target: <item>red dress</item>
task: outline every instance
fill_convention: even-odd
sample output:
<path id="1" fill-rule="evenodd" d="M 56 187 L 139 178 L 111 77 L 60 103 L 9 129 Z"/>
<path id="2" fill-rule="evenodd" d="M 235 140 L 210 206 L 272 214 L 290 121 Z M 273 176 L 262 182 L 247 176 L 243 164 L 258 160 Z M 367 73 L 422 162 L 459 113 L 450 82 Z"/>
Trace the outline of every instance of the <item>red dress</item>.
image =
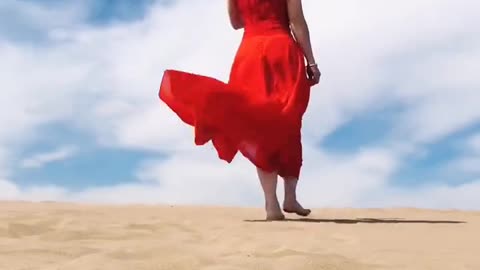
<path id="1" fill-rule="evenodd" d="M 308 104 L 310 92 L 310 85 L 307 79 L 303 53 L 291 35 L 288 20 L 286 0 L 237 0 L 237 5 L 244 22 L 244 34 L 232 66 L 228 84 L 210 77 L 174 70 L 165 70 L 161 84 L 159 94 L 160 99 L 170 107 L 184 122 L 194 127 L 195 133 L 195 145 L 202 145 L 211 140 L 220 158 L 230 163 L 239 151 L 256 166 L 266 171 L 274 171 L 283 177 L 299 177 L 302 160 L 301 127 L 302 119 Z"/>

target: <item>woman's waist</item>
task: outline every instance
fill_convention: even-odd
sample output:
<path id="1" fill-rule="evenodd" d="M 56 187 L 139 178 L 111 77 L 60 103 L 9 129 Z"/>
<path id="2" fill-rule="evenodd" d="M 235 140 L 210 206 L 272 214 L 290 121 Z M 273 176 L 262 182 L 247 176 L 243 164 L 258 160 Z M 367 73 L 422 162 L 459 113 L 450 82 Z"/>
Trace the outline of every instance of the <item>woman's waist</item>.
<path id="1" fill-rule="evenodd" d="M 274 35 L 283 34 L 290 35 L 290 29 L 288 25 L 283 24 L 279 22 L 263 21 L 265 22 L 246 23 L 245 27 L 244 28 L 244 37 L 256 36 L 269 35 Z"/>

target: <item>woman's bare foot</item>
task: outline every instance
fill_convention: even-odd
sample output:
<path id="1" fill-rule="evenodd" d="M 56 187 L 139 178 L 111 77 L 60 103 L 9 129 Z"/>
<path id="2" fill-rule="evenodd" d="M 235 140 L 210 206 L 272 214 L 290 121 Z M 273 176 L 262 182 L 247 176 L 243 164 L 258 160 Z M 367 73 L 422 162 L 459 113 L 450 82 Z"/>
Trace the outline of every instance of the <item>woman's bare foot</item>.
<path id="1" fill-rule="evenodd" d="M 298 215 L 303 217 L 307 216 L 312 212 L 310 211 L 312 210 L 303 208 L 301 204 L 298 202 L 297 198 L 296 191 L 298 180 L 299 179 L 293 178 L 284 178 L 285 188 L 285 195 L 284 199 L 283 208 L 284 212 L 289 213 L 294 213 Z"/>
<path id="2" fill-rule="evenodd" d="M 281 209 L 280 210 L 280 206 L 277 201 L 276 203 L 272 203 L 272 205 L 270 205 L 267 203 L 265 208 L 266 210 L 266 220 L 271 221 L 280 220 L 284 220 L 285 218 L 285 217 Z"/>
<path id="3" fill-rule="evenodd" d="M 267 172 L 257 168 L 257 171 L 264 194 L 265 198 L 266 220 L 270 221 L 277 220 L 281 220 L 285 219 L 285 218 L 279 204 L 276 193 L 278 175 L 274 172 Z"/>
<path id="4" fill-rule="evenodd" d="M 280 212 L 281 213 L 269 214 L 267 212 L 266 220 L 269 221 L 278 221 L 285 220 L 285 216 Z"/>
<path id="5" fill-rule="evenodd" d="M 297 202 L 299 201 L 295 201 L 291 202 L 284 202 L 283 207 L 283 211 L 285 211 L 287 213 L 294 213 L 300 216 L 306 217 L 307 216 L 312 212 L 310 211 L 312 210 L 303 208 L 300 203 Z"/>

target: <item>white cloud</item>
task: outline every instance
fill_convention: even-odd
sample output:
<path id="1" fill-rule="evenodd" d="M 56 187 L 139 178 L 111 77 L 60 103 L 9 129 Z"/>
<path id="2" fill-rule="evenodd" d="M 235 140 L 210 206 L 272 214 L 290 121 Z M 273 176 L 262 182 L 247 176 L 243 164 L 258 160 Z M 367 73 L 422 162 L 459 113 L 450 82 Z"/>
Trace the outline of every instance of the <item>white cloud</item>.
<path id="1" fill-rule="evenodd" d="M 473 173 L 480 174 L 480 155 L 476 156 L 467 156 L 457 160 L 453 162 L 452 167 L 456 169 L 461 172 L 468 173 Z"/>
<path id="2" fill-rule="evenodd" d="M 476 179 L 472 179 L 469 183 L 453 186 L 449 186 L 441 184 L 430 186 L 426 186 L 422 188 L 416 188 L 415 190 L 409 189 L 384 188 L 374 193 L 372 192 L 363 202 L 363 206 L 370 207 L 370 206 L 377 207 L 380 205 L 383 207 L 399 207 L 412 206 L 422 208 L 445 209 L 453 209 L 476 210 L 480 209 L 480 199 L 478 195 L 480 191 L 480 180 Z"/>
<path id="3" fill-rule="evenodd" d="M 480 155 L 480 134 L 477 134 L 473 136 L 467 141 L 466 149 L 467 151 L 471 151 Z"/>
<path id="4" fill-rule="evenodd" d="M 40 153 L 34 155 L 21 161 L 21 167 L 26 168 L 40 168 L 50 163 L 62 161 L 66 159 L 71 158 L 77 151 L 76 147 L 70 146 L 65 146 L 58 148 L 48 152 Z"/>
<path id="5" fill-rule="evenodd" d="M 138 176 L 143 182 L 152 183 L 156 183 L 162 188 L 158 195 L 159 198 L 165 201 L 173 203 L 187 203 L 232 204 L 251 205 L 252 202 L 259 202 L 261 193 L 258 192 L 260 187 L 256 180 L 256 173 L 254 169 L 245 159 L 239 158 L 227 166 L 225 162 L 218 159 L 215 152 L 211 147 L 208 146 L 196 149 L 192 148 L 183 151 L 179 151 L 168 159 L 164 161 L 150 161 L 140 168 Z"/>
<path id="6" fill-rule="evenodd" d="M 18 35 L 26 35 L 25 39 L 39 37 L 34 35 L 34 33 L 40 33 L 47 30 L 59 28 L 81 22 L 85 17 L 87 13 L 86 5 L 76 2 L 62 2 L 56 3 L 62 5 L 58 8 L 53 8 L 48 5 L 43 5 L 25 1 L 14 1 L 9 0 L 0 2 L 0 31 L 8 37 L 18 38 L 23 39 Z"/>
<path id="7" fill-rule="evenodd" d="M 0 37 L 0 67 L 2 90 L 0 97 L 0 126 L 9 128 L 0 128 L 0 149 L 5 149 L 6 155 L 15 153 L 17 146 L 34 138 L 36 128 L 52 122 L 62 121 L 89 133 L 108 146 L 167 152 L 171 156 L 165 161 L 151 161 L 139 170 L 139 178 L 144 181 L 138 184 L 89 189 L 83 192 L 72 194 L 61 188 L 38 187 L 26 190 L 4 181 L 6 197 L 69 199 L 117 202 L 227 203 L 234 204 L 257 202 L 261 199 L 253 168 L 241 158 L 229 167 L 217 159 L 211 147 L 193 148 L 192 130 L 183 124 L 156 97 L 162 73 L 165 68 L 178 68 L 226 80 L 241 34 L 229 28 L 224 1 L 180 1 L 168 8 L 156 4 L 143 20 L 98 28 L 85 24 L 86 4 L 73 8 L 67 5 L 57 9 L 42 8 L 32 3 L 14 1 L 0 4 L 0 10 L 15 9 L 24 12 L 25 25 L 36 25 L 48 40 L 39 47 Z M 410 190 L 396 190 L 389 185 L 390 177 L 410 155 L 417 155 L 422 144 L 434 142 L 447 135 L 479 122 L 480 118 L 480 80 L 476 74 L 480 67 L 480 37 L 478 33 L 480 1 L 427 0 L 388 2 L 377 0 L 363 2 L 344 0 L 325 3 L 311 0 L 304 3 L 318 60 L 324 75 L 321 84 L 313 89 L 311 104 L 304 123 L 305 168 L 300 189 L 306 201 L 313 205 L 353 206 L 372 201 L 370 193 L 392 193 L 392 197 L 380 196 L 377 205 L 398 202 L 409 205 L 431 205 L 426 201 L 432 198 L 439 200 L 438 205 L 447 205 L 452 201 L 461 207 L 480 206 L 474 199 L 460 198 L 468 185 L 461 187 L 432 187 L 409 195 Z M 352 117 L 392 104 L 400 104 L 404 107 L 392 132 L 385 131 L 388 144 L 341 155 L 314 148 L 317 143 Z M 24 162 L 29 166 L 67 157 L 69 153 L 52 153 Z M 438 194 L 446 194 L 444 201 Z M 78 8 L 78 14 L 70 13 Z"/>
<path id="8" fill-rule="evenodd" d="M 19 192 L 16 186 L 12 183 L 6 180 L 4 180 L 0 179 L 0 191 L 1 189 L 0 196 L 0 200 L 13 200 L 18 199 L 18 196 Z"/>
<path id="9" fill-rule="evenodd" d="M 50 186 L 34 187 L 30 187 L 24 188 L 17 186 L 14 182 L 0 179 L 0 190 L 3 192 L 0 192 L 0 200 L 8 201 L 19 200 L 39 202 L 40 201 L 71 201 L 71 200 L 67 191 L 60 187 Z"/>
<path id="10" fill-rule="evenodd" d="M 480 175 L 480 134 L 476 134 L 465 140 L 461 145 L 461 152 L 462 152 L 461 156 L 451 162 L 448 166 L 449 169 L 458 173 L 458 172 L 476 175 Z"/>
<path id="11" fill-rule="evenodd" d="M 360 198 L 362 198 L 373 190 L 387 185 L 389 177 L 398 167 L 400 161 L 400 155 L 388 149 L 365 149 L 353 154 L 337 155 L 316 150 L 310 146 L 305 153 L 304 169 L 301 182 L 299 189 L 306 203 L 314 205 L 343 206 L 352 206 L 360 203 Z"/>

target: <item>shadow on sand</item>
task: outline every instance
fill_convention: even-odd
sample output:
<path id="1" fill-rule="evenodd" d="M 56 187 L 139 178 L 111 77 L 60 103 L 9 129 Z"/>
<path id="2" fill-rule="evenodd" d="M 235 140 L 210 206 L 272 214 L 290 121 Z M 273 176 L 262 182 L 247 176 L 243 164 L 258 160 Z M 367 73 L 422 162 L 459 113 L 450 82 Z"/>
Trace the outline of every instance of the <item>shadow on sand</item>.
<path id="1" fill-rule="evenodd" d="M 304 218 L 297 219 L 287 219 L 279 221 L 274 221 L 275 222 L 294 222 L 317 223 L 327 223 L 348 224 L 369 223 L 392 224 L 406 223 L 415 224 L 460 224 L 467 223 L 464 221 L 442 220 L 419 220 L 397 219 L 386 219 L 368 218 L 346 219 L 326 219 Z M 243 220 L 246 222 L 272 222 L 272 221 L 262 220 Z"/>

